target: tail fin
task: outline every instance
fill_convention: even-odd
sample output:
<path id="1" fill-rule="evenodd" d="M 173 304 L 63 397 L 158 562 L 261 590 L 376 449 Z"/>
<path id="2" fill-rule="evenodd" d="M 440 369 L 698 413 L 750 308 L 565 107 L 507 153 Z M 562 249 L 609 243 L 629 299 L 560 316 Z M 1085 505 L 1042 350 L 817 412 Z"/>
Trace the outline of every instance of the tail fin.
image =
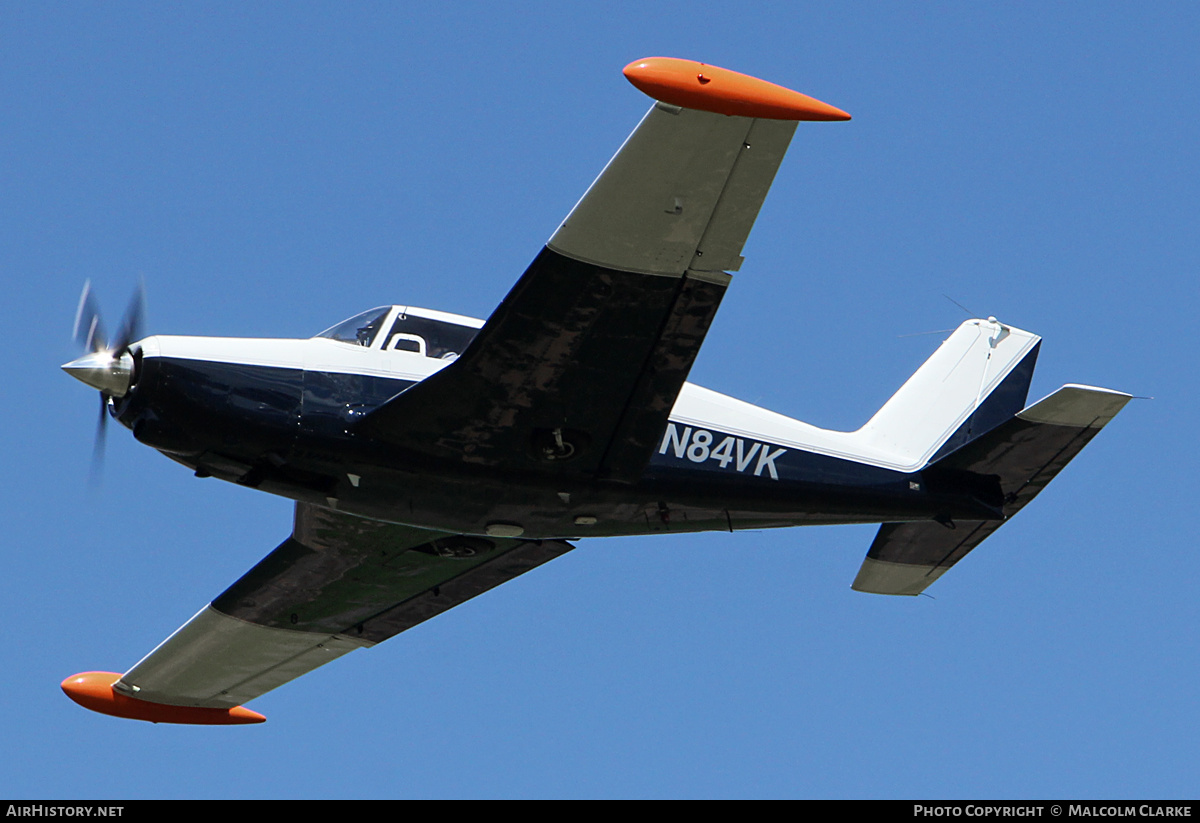
<path id="1" fill-rule="evenodd" d="M 1024 408 L 1039 348 L 1040 337 L 988 318 L 965 321 L 894 395 L 853 437 L 864 452 L 890 455 L 896 464 L 919 468 L 963 446 L 1004 422 Z"/>
<path id="2" fill-rule="evenodd" d="M 923 472 L 932 483 L 938 474 L 962 477 L 962 473 L 998 477 L 1004 496 L 1004 520 L 974 521 L 943 524 L 942 522 L 883 523 L 852 586 L 855 590 L 880 594 L 917 595 L 1034 498 L 1131 399 L 1130 395 L 1105 389 L 1069 384 L 942 458 Z"/>

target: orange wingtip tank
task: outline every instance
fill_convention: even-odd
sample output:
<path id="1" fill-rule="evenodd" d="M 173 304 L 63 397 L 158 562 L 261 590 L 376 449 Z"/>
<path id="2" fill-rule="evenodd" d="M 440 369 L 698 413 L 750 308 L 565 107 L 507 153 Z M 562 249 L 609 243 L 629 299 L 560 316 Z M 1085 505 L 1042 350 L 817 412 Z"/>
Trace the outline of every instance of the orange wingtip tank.
<path id="1" fill-rule="evenodd" d="M 71 676 L 62 682 L 61 687 L 68 697 L 83 707 L 103 714 L 158 723 L 169 723 L 203 725 L 222 725 L 260 723 L 266 720 L 265 716 L 240 706 L 228 709 L 177 706 L 155 703 L 130 697 L 114 690 L 112 686 L 122 676 L 118 673 L 106 672 L 86 672 Z"/>
<path id="2" fill-rule="evenodd" d="M 674 58 L 652 57 L 635 61 L 624 68 L 623 73 L 634 86 L 646 94 L 660 101 L 677 106 L 728 115 L 768 119 L 816 121 L 842 121 L 851 119 L 849 114 L 835 107 L 803 94 L 757 78 L 698 62 Z"/>

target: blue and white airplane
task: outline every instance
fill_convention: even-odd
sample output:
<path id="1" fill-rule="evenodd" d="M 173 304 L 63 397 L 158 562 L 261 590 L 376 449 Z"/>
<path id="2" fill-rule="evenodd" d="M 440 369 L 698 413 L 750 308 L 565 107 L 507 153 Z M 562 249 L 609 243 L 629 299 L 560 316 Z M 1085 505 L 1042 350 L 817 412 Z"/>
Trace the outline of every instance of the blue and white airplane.
<path id="1" fill-rule="evenodd" d="M 656 102 L 487 321 L 408 306 L 375 307 L 306 340 L 150 336 L 138 340 L 141 310 L 136 301 L 115 340 L 105 341 L 89 291 L 81 301 L 76 330 L 90 352 L 63 369 L 101 392 L 103 407 L 141 441 L 196 472 L 295 500 L 294 530 L 284 542 L 126 673 L 86 672 L 63 681 L 68 696 L 96 712 L 156 722 L 213 724 L 261 722 L 265 717 L 241 705 L 352 650 L 373 645 L 567 552 L 576 538 L 847 523 L 881 523 L 852 588 L 880 594 L 917 595 L 1021 509 L 1124 407 L 1129 394 L 1072 384 L 1026 406 L 1040 338 L 991 318 L 965 321 L 861 430 L 827 431 L 685 381 L 799 120 L 849 120 L 840 109 L 764 81 L 691 61 L 649 57 L 624 69 L 631 82 Z"/>

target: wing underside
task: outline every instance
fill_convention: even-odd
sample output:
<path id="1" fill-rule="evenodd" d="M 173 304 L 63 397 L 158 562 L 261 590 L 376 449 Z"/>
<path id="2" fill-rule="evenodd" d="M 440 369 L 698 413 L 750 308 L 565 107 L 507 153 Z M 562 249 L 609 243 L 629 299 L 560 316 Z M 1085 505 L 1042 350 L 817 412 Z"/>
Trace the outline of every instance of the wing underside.
<path id="1" fill-rule="evenodd" d="M 793 122 L 720 115 L 656 103 L 457 361 L 369 415 L 364 425 L 373 434 L 420 456 L 520 473 L 544 473 L 631 482 L 637 479 L 656 445 L 731 278 L 741 261 L 740 253 L 797 125 Z"/>
<path id="2" fill-rule="evenodd" d="M 363 519 L 306 504 L 297 504 L 293 535 L 174 634 L 112 684 L 113 698 L 133 708 L 124 712 L 92 705 L 102 711 L 147 719 L 148 704 L 204 710 L 229 710 L 355 649 L 373 645 L 437 615 L 572 549 L 567 542 L 473 537 L 441 533 Z M 172 719 L 168 711 L 166 722 L 210 722 Z"/>

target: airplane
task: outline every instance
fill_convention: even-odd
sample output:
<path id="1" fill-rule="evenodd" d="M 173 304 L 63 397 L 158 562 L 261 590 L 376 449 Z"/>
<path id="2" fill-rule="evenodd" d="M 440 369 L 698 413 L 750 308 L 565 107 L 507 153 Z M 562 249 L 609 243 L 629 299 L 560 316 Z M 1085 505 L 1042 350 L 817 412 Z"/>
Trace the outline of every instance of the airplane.
<path id="1" fill-rule="evenodd" d="M 106 341 L 95 299 L 85 286 L 75 330 L 89 352 L 62 368 L 101 394 L 101 429 L 110 415 L 142 442 L 195 472 L 294 500 L 293 531 L 277 548 L 125 673 L 83 672 L 61 683 L 69 698 L 97 712 L 158 723 L 241 724 L 266 720 L 243 704 L 352 650 L 370 647 L 568 552 L 582 538 L 831 524 L 881 524 L 851 588 L 888 595 L 918 595 L 1025 506 L 1132 398 L 1126 393 L 1072 383 L 1026 406 L 1041 338 L 990 317 L 965 321 L 860 430 L 825 430 L 687 382 L 689 371 L 741 259 L 741 251 L 799 122 L 850 120 L 845 111 L 781 86 L 706 64 L 674 58 L 646 58 L 623 69 L 631 83 L 654 100 L 648 112 L 487 321 L 404 305 L 374 307 L 306 340 L 140 335 L 142 302 L 136 298 L 114 340 Z"/>

